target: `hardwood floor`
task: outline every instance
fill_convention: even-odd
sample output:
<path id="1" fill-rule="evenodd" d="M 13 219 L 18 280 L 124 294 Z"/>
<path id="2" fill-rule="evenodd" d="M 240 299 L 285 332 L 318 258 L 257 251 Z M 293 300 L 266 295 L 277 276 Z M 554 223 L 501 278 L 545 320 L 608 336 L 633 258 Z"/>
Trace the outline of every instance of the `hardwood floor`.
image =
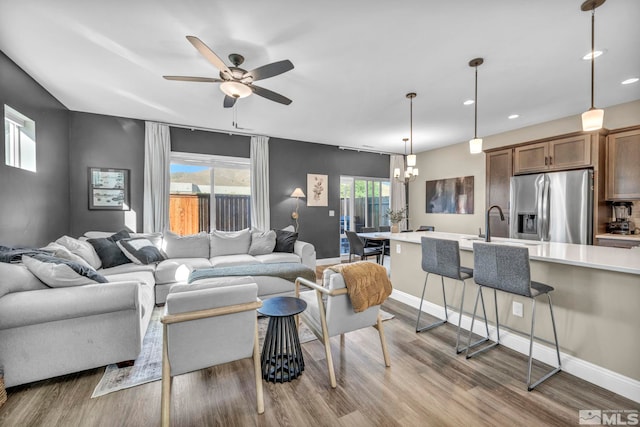
<path id="1" fill-rule="evenodd" d="M 383 307 L 397 317 L 384 323 L 392 367 L 385 368 L 377 332 L 370 328 L 347 334 L 343 348 L 338 337 L 331 340 L 338 385 L 337 389 L 330 389 L 322 345 L 317 340 L 302 344 L 306 367 L 303 374 L 291 383 L 275 384 L 264 382 L 265 414 L 257 415 L 252 362 L 248 359 L 176 377 L 173 383 L 172 426 L 416 426 L 577 425 L 579 409 L 640 410 L 640 405 L 563 372 L 556 375 L 531 392 L 526 391 L 526 357 L 508 349 L 500 347 L 470 360 L 454 355 L 455 327 L 449 324 L 417 335 L 414 331 L 415 310 L 390 299 Z M 9 389 L 7 402 L 0 410 L 0 426 L 139 426 L 160 425 L 160 381 L 117 392 L 94 399 L 89 398 L 105 369 L 101 368 Z"/>

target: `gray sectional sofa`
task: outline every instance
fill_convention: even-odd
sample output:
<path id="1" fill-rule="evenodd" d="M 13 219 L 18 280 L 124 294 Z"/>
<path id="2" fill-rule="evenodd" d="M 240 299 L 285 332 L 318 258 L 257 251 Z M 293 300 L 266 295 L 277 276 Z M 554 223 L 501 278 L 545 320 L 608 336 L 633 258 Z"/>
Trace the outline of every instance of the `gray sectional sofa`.
<path id="1" fill-rule="evenodd" d="M 167 259 L 146 265 L 131 262 L 106 268 L 99 266 L 100 259 L 87 242 L 105 239 L 114 234 L 105 232 L 88 232 L 78 240 L 64 236 L 57 240 L 56 249 L 64 242 L 67 255 L 83 258 L 107 283 L 85 282 L 65 282 L 44 284 L 24 263 L 0 262 L 0 365 L 4 370 L 5 387 L 9 387 L 128 360 L 134 360 L 138 356 L 154 305 L 164 303 L 172 285 L 187 283 L 191 272 L 195 270 L 223 268 L 235 271 L 234 275 L 242 275 L 242 266 L 251 266 L 252 276 L 258 285 L 258 296 L 263 299 L 278 295 L 293 294 L 295 286 L 291 281 L 271 275 L 260 276 L 260 265 L 272 266 L 279 263 L 304 265 L 315 272 L 316 255 L 314 245 L 296 240 L 289 248 L 293 252 L 280 252 L 269 249 L 271 232 L 266 240 L 264 234 L 244 230 L 235 233 L 214 232 L 181 237 L 171 233 L 141 234 L 131 233 L 131 238 L 147 239 L 163 251 Z"/>

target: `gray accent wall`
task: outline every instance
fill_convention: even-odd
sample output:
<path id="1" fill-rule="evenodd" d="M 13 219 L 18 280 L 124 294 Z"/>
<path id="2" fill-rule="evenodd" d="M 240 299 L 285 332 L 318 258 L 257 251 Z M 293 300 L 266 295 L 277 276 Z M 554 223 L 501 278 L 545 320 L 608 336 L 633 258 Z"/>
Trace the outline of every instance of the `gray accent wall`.
<path id="1" fill-rule="evenodd" d="M 125 228 L 134 232 L 141 232 L 143 226 L 144 140 L 144 121 L 126 118 L 79 112 L 70 112 L 69 125 L 70 153 L 70 191 L 71 235 L 77 237 L 90 230 L 105 231 L 118 231 Z M 89 202 L 88 171 L 89 167 L 130 169 L 130 180 L 129 187 L 131 207 L 130 211 L 89 210 Z"/>
<path id="2" fill-rule="evenodd" d="M 0 245 L 15 246 L 42 246 L 64 234 L 69 234 L 69 172 L 68 109 L 63 105 L 4 54 L 0 51 L 0 109 L 4 117 L 4 104 L 8 105 L 36 122 L 36 173 L 5 165 L 4 135 L 0 144 Z"/>

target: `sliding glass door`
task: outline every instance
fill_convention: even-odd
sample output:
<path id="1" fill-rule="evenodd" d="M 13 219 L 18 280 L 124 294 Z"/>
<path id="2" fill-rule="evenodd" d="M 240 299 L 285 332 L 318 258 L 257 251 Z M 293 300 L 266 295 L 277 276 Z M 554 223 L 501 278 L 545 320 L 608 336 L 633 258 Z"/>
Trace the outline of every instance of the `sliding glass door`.
<path id="1" fill-rule="evenodd" d="M 341 176 L 340 181 L 340 254 L 348 254 L 349 246 L 346 237 L 345 230 L 360 232 L 364 226 L 377 229 L 381 226 L 389 225 L 389 220 L 385 215 L 389 207 L 390 183 L 388 179 L 345 176 Z"/>

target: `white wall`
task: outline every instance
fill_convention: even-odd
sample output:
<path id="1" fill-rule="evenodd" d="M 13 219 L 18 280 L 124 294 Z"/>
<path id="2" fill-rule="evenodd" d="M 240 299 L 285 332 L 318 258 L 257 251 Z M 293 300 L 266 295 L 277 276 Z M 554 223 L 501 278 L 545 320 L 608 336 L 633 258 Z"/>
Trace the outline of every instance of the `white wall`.
<path id="1" fill-rule="evenodd" d="M 417 154 L 417 166 L 420 172 L 419 179 L 409 185 L 409 228 L 415 229 L 422 225 L 434 225 L 437 231 L 477 234 L 480 227 L 484 228 L 485 194 L 485 153 L 473 155 L 469 154 L 467 141 L 454 145 Z M 460 177 L 474 175 L 474 214 L 459 215 L 455 214 L 426 214 L 426 181 L 440 179 Z M 580 114 L 483 138 L 483 150 L 564 134 L 581 131 L 581 123 Z M 640 125 L 640 100 L 605 108 L 604 127 L 610 130 Z"/>

